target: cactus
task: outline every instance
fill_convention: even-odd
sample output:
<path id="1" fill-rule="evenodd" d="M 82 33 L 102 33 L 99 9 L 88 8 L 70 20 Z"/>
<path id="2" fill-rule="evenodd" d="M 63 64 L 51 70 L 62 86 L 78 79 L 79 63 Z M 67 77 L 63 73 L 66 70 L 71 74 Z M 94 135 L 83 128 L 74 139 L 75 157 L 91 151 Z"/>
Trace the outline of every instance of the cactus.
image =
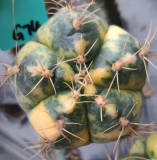
<path id="1" fill-rule="evenodd" d="M 32 147 L 37 147 L 42 149 L 36 154 L 42 154 L 52 150 L 52 148 L 56 149 L 60 149 L 78 147 L 92 143 L 105 143 L 117 141 L 114 150 L 122 139 L 129 137 L 131 133 L 138 134 L 136 130 L 140 125 L 145 126 L 149 124 L 140 124 L 139 122 L 142 103 L 142 95 L 141 91 L 145 83 L 147 68 L 147 63 L 144 61 L 147 60 L 149 46 L 154 36 L 150 40 L 150 32 L 146 42 L 143 46 L 134 38 L 124 30 L 116 26 L 108 26 L 106 22 L 95 15 L 95 11 L 91 13 L 86 10 L 95 3 L 93 1 L 87 5 L 83 6 L 73 7 L 73 0 L 65 6 L 61 2 L 51 1 L 62 7 L 57 13 L 49 12 L 54 15 L 51 19 L 39 28 L 33 40 L 25 45 L 18 53 L 16 58 L 11 65 L 0 63 L 5 67 L 6 71 L 1 80 L 1 85 L 8 80 L 22 109 L 26 112 L 31 123 L 34 129 L 42 141 Z M 81 7 L 87 7 L 84 9 Z"/>
<path id="2" fill-rule="evenodd" d="M 150 131 L 152 132 L 146 132 L 149 133 L 149 134 L 145 134 L 142 138 L 137 139 L 132 146 L 130 150 L 130 155 L 127 155 L 124 157 L 120 159 L 131 159 L 129 160 L 136 159 L 156 159 L 157 157 L 157 135 L 156 131 Z M 151 133 L 152 133 L 151 136 L 150 133 Z"/>
<path id="3" fill-rule="evenodd" d="M 151 135 L 147 138 L 146 142 L 146 146 L 145 150 L 148 157 L 151 158 L 157 159 L 157 133 Z"/>

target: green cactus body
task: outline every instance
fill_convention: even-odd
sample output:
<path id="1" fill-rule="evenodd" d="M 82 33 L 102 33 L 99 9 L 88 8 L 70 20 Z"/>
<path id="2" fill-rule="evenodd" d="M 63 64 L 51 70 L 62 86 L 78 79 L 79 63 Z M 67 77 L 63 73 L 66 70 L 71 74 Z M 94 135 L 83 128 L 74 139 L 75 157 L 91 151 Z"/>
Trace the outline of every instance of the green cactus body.
<path id="1" fill-rule="evenodd" d="M 55 15 L 37 31 L 36 36 L 35 34 L 34 40 L 43 44 L 44 44 L 49 47 L 56 53 L 57 53 L 62 57 L 64 57 L 64 59 L 69 59 L 74 58 L 79 54 L 86 53 L 93 44 L 97 38 L 99 40 L 98 41 L 91 51 L 89 55 L 87 57 L 87 61 L 90 61 L 95 59 L 95 58 L 98 54 L 103 42 L 104 38 L 105 35 L 108 29 L 106 22 L 99 19 L 96 21 L 92 23 L 86 24 L 88 25 L 83 25 L 80 30 L 76 30 L 73 26 L 71 22 L 67 19 L 57 15 Z M 57 14 L 68 17 L 69 19 L 73 19 L 72 13 L 70 12 L 65 11 L 65 9 L 61 9 Z M 79 18 L 83 11 L 84 10 L 78 10 L 74 12 L 73 13 L 76 18 Z M 97 16 L 93 15 L 87 20 L 92 20 L 98 18 Z M 91 12 L 86 12 L 82 19 L 86 17 Z M 81 34 L 82 36 L 82 41 L 81 38 Z"/>
<path id="2" fill-rule="evenodd" d="M 115 125 L 119 122 L 119 118 L 121 117 L 125 117 L 129 112 L 133 105 L 138 101 L 140 101 L 139 102 L 134 111 L 130 114 L 129 118 L 128 118 L 130 122 L 135 122 L 139 121 L 140 114 L 140 110 L 142 105 L 142 96 L 141 92 L 122 91 L 120 92 L 116 89 L 111 89 L 109 94 L 106 100 L 108 108 L 104 107 L 103 110 L 103 122 L 101 122 L 100 117 L 100 106 L 94 103 L 92 104 L 88 104 L 87 109 L 88 118 L 90 131 L 91 139 L 92 142 L 99 143 L 105 143 L 113 141 L 115 141 L 119 135 L 122 127 L 119 125 L 105 133 L 101 133 L 111 127 Z M 129 132 L 130 134 L 130 130 L 126 128 L 123 134 L 125 138 Z M 105 89 L 99 94 L 104 97 L 106 95 L 107 89 Z"/>
<path id="3" fill-rule="evenodd" d="M 131 70 L 123 69 L 119 71 L 118 75 L 120 88 L 122 89 L 129 90 L 141 90 L 145 82 L 146 73 L 145 75 L 144 65 L 141 59 L 137 55 L 131 58 L 130 57 L 136 52 L 140 49 L 140 47 L 137 40 L 135 39 L 125 31 L 122 29 L 116 26 L 110 26 L 108 31 L 104 39 L 104 42 L 101 48 L 99 55 L 94 61 L 91 68 L 91 76 L 95 84 L 107 87 L 109 87 L 110 83 L 111 82 L 113 78 L 115 73 L 112 69 L 112 64 L 111 64 L 106 60 L 103 57 L 107 58 L 110 61 L 114 63 L 118 61 L 120 58 L 122 54 L 126 40 L 128 39 L 127 44 L 125 48 L 122 60 L 124 62 L 123 66 L 129 68 L 135 69 L 138 68 L 137 70 Z M 113 85 L 115 89 L 117 86 L 116 80 Z M 129 62 L 126 60 L 130 58 Z"/>
<path id="4" fill-rule="evenodd" d="M 143 134 L 142 137 L 144 138 L 140 138 L 135 141 L 132 146 L 130 150 L 131 155 L 127 155 L 124 157 L 120 159 L 131 159 L 129 160 L 134 159 L 157 159 L 157 134 L 155 133 L 153 133 L 154 131 L 152 133 L 154 134 Z M 145 132 L 147 133 L 147 131 Z"/>
<path id="5" fill-rule="evenodd" d="M 20 72 L 17 76 L 17 98 L 20 104 L 25 111 L 28 111 L 38 104 L 43 100 L 54 94 L 54 89 L 50 86 L 52 86 L 50 81 L 48 78 L 44 78 L 39 85 L 35 88 L 31 94 L 26 97 L 26 96 L 31 90 L 39 81 L 42 77 L 43 76 L 39 73 L 43 71 L 43 70 L 35 54 L 36 52 L 44 68 L 45 69 L 52 70 L 55 66 L 55 64 L 60 61 L 59 60 L 55 54 L 54 52 L 44 45 L 41 44 L 36 42 L 29 42 L 21 49 L 18 55 L 18 62 L 20 63 L 24 57 L 21 68 Z M 71 81 L 68 72 L 69 72 L 73 77 L 74 73 L 70 65 L 64 63 L 59 66 L 53 74 L 52 78 L 51 78 L 55 85 L 56 84 L 61 83 L 60 87 L 57 87 L 56 90 L 60 90 L 68 87 L 62 83 L 64 82 L 71 83 Z M 11 79 L 13 84 L 14 86 L 14 77 L 13 75 Z M 16 64 L 14 60 L 13 65 Z M 24 58 L 25 54 L 27 56 Z"/>
<path id="6" fill-rule="evenodd" d="M 125 31 L 115 26 L 108 26 L 105 22 L 87 11 L 81 18 L 83 20 L 86 16 L 91 15 L 85 20 L 90 23 L 85 23 L 78 27 L 74 21 L 84 12 L 80 8 L 72 13 L 63 8 L 37 31 L 33 41 L 26 44 L 18 53 L 18 61 L 21 65 L 20 71 L 17 75 L 16 82 L 17 86 L 15 87 L 15 80 L 13 75 L 10 81 L 17 99 L 22 108 L 27 112 L 29 120 L 37 133 L 44 140 L 49 140 L 53 142 L 63 139 L 57 143 L 51 145 L 56 149 L 62 149 L 68 147 L 79 147 L 93 142 L 98 143 L 104 143 L 117 140 L 122 128 L 121 124 L 102 134 L 102 132 L 118 123 L 121 117 L 123 118 L 128 115 L 127 122 L 139 122 L 142 103 L 142 97 L 141 90 L 145 82 L 146 77 L 142 60 L 137 56 L 133 56 L 129 59 L 135 52 L 139 50 L 139 43 Z M 125 67 L 132 68 L 138 70 L 120 70 L 119 73 L 120 94 L 117 88 L 116 78 L 111 91 L 107 92 L 115 73 L 112 71 L 112 67 L 101 55 L 105 57 L 113 63 L 119 60 L 123 51 L 128 36 L 128 39 L 122 60 L 127 60 L 124 64 Z M 96 101 L 98 95 L 102 97 L 107 96 L 104 100 L 106 105 L 102 106 L 102 115 L 100 112 L 100 107 Z M 126 125 L 123 133 L 121 137 L 122 139 L 128 136 L 131 131 Z M 136 128 L 133 124 L 129 127 Z M 80 61 L 79 56 L 84 59 Z M 16 64 L 14 60 L 13 65 Z M 87 101 L 94 101 L 88 103 Z M 92 60 L 93 64 L 91 65 Z"/>
<path id="7" fill-rule="evenodd" d="M 138 139 L 137 138 L 136 143 L 134 143 L 130 150 L 130 153 L 133 154 L 138 154 L 138 153 L 142 155 L 145 155 L 145 139 Z"/>
<path id="8" fill-rule="evenodd" d="M 72 124 L 66 125 L 65 129 L 74 134 L 84 139 L 86 141 L 84 141 L 66 133 L 65 134 L 71 141 L 72 143 L 67 142 L 66 138 L 60 142 L 55 144 L 54 148 L 58 149 L 67 147 L 78 147 L 87 144 L 89 144 L 89 136 L 87 123 L 86 112 L 86 108 L 84 103 L 84 105 L 80 104 L 76 104 L 71 107 L 74 101 L 75 101 L 71 95 L 71 94 L 70 90 L 65 90 L 60 93 L 56 94 L 43 101 L 38 105 L 31 111 L 30 112 L 28 118 L 29 116 L 30 121 L 35 129 L 36 130 L 46 129 L 39 132 L 43 137 L 45 137 L 50 140 L 54 141 L 62 136 L 57 127 L 55 128 L 51 128 L 51 127 L 55 125 L 55 121 L 53 120 L 51 116 L 55 117 L 57 119 L 62 119 L 66 121 L 67 122 L 73 122 L 82 124 L 80 125 L 74 125 Z M 50 129 L 47 129 L 45 128 L 49 128 Z"/>

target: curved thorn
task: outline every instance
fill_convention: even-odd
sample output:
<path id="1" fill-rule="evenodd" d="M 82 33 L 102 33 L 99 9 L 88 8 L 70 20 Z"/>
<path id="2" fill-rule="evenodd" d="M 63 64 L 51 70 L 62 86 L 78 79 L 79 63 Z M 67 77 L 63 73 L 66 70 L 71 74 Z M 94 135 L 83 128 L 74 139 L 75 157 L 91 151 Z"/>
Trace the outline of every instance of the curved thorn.
<path id="1" fill-rule="evenodd" d="M 57 65 L 68 62 L 76 60 L 76 58 L 72 58 L 74 59 L 67 60 L 62 62 L 60 62 L 57 64 L 55 65 Z"/>
<path id="2" fill-rule="evenodd" d="M 149 41 L 148 43 L 150 44 L 154 38 L 156 34 L 157 28 L 156 26 L 154 33 L 152 37 Z"/>
<path id="3" fill-rule="evenodd" d="M 74 7 L 73 10 L 76 10 L 87 6 L 89 4 L 84 4 L 86 5 L 81 5 L 77 7 Z"/>
<path id="4" fill-rule="evenodd" d="M 84 124 L 70 122 L 65 122 L 65 124 L 73 124 L 76 125 L 74 124 L 78 125 L 82 125 Z"/>
<path id="5" fill-rule="evenodd" d="M 118 125 L 120 124 L 118 122 L 117 124 L 109 128 L 102 132 L 102 133 L 106 132 L 111 129 L 117 126 Z"/>
<path id="6" fill-rule="evenodd" d="M 54 126 L 53 126 L 46 128 L 39 130 L 37 131 L 39 132 L 45 130 L 50 129 L 56 126 L 55 124 Z"/>
<path id="7" fill-rule="evenodd" d="M 129 35 L 128 34 L 127 39 L 124 46 L 121 56 L 119 60 L 121 61 L 122 58 L 126 47 Z"/>
<path id="8" fill-rule="evenodd" d="M 83 22 L 82 25 L 90 23 L 98 20 L 99 19 L 93 19 L 95 20 L 86 21 L 88 22 Z"/>
<path id="9" fill-rule="evenodd" d="M 51 78 L 49 78 L 50 81 L 52 85 L 55 92 L 56 95 L 56 90 L 53 82 Z"/>
<path id="10" fill-rule="evenodd" d="M 26 96 L 26 97 L 37 87 L 44 78 L 43 76 L 39 81 L 33 88 Z"/>
<path id="11" fill-rule="evenodd" d="M 130 70 L 138 70 L 138 68 L 132 68 L 122 67 L 123 69 Z"/>
<path id="12" fill-rule="evenodd" d="M 100 8 L 96 10 L 91 13 L 87 16 L 80 21 L 82 22 L 86 19 L 92 15 L 96 12 L 100 10 L 102 8 Z"/>
<path id="13" fill-rule="evenodd" d="M 119 150 L 120 150 L 121 140 L 120 141 L 115 155 L 115 160 L 118 160 Z"/>
<path id="14" fill-rule="evenodd" d="M 146 126 L 152 126 L 152 124 L 145 124 L 137 123 L 129 122 L 129 124 L 137 125 Z"/>
<path id="15" fill-rule="evenodd" d="M 118 138 L 115 146 L 113 152 L 114 152 L 117 145 L 123 133 L 125 126 L 123 126 Z"/>
<path id="16" fill-rule="evenodd" d="M 13 74 L 10 75 L 6 77 L 7 78 L 3 80 L 3 81 L 0 85 L 0 87 L 10 78 Z"/>
<path id="17" fill-rule="evenodd" d="M 130 154 L 129 143 L 129 138 L 127 136 L 127 149 L 129 154 Z"/>
<path id="18" fill-rule="evenodd" d="M 62 82 L 65 84 L 69 87 L 72 92 L 73 90 L 69 84 L 65 82 Z"/>
<path id="19" fill-rule="evenodd" d="M 73 134 L 65 129 L 63 127 L 62 130 L 70 134 L 75 137 L 84 141 L 85 141 L 85 140 L 79 137 L 74 134 Z"/>
<path id="20" fill-rule="evenodd" d="M 101 122 L 103 122 L 102 113 L 102 106 L 100 106 L 100 112 Z"/>
<path id="21" fill-rule="evenodd" d="M 46 147 L 46 157 L 50 160 L 51 160 L 48 155 L 48 149 Z M 43 155 L 42 153 L 40 157 L 45 154 L 44 152 Z"/>
<path id="22" fill-rule="evenodd" d="M 109 153 L 108 148 L 105 142 L 106 155 L 107 153 L 108 160 L 112 160 L 112 159 Z"/>
<path id="23" fill-rule="evenodd" d="M 84 66 L 86 70 L 87 74 L 90 79 L 92 84 L 93 84 L 92 78 L 91 77 L 85 64 L 84 62 Z"/>
<path id="24" fill-rule="evenodd" d="M 4 66 L 12 67 L 12 66 L 7 64 L 1 63 L 0 64 Z"/>
<path id="25" fill-rule="evenodd" d="M 157 67 L 150 61 L 145 57 L 143 58 L 148 61 L 151 65 L 157 69 Z"/>
<path id="26" fill-rule="evenodd" d="M 151 22 L 148 34 L 146 39 L 145 42 L 144 46 L 146 46 L 149 40 L 152 30 L 152 22 Z"/>
<path id="27" fill-rule="evenodd" d="M 52 13 L 46 13 L 49 14 L 56 15 L 67 19 L 72 23 L 74 22 L 69 18 L 65 16 L 55 13 L 51 12 Z"/>
<path id="28" fill-rule="evenodd" d="M 36 53 L 33 47 L 30 45 L 34 52 L 39 62 L 41 67 L 43 70 L 44 72 L 45 70 L 43 66 Z"/>
<path id="29" fill-rule="evenodd" d="M 92 1 L 92 2 L 88 4 L 88 5 L 82 13 L 79 18 L 79 20 L 80 20 L 87 10 L 91 5 L 92 3 L 93 5 L 93 0 Z"/>
<path id="30" fill-rule="evenodd" d="M 37 135 L 44 141 L 47 139 L 45 138 L 39 134 L 36 130 L 34 130 Z"/>
<path id="31" fill-rule="evenodd" d="M 44 112 L 51 116 L 56 123 L 57 121 L 57 119 L 56 119 L 51 115 L 47 112 L 46 111 L 42 111 Z"/>
<path id="32" fill-rule="evenodd" d="M 108 95 L 114 81 L 117 74 L 116 73 L 112 81 L 106 94 L 104 98 L 105 99 L 106 99 Z"/>
<path id="33" fill-rule="evenodd" d="M 91 66 L 93 62 L 92 60 L 87 69 L 88 69 L 88 71 Z"/>
<path id="34" fill-rule="evenodd" d="M 56 66 L 50 71 L 53 71 L 57 68 L 60 63 L 61 65 L 62 60 L 63 62 L 64 56 L 60 61 L 59 63 L 55 64 Z"/>
<path id="35" fill-rule="evenodd" d="M 71 143 L 71 141 L 68 137 L 67 139 L 67 136 L 66 137 L 62 131 L 63 127 L 60 131 L 60 132 L 65 139 L 66 139 Z"/>
<path id="36" fill-rule="evenodd" d="M 51 10 L 51 9 L 60 10 L 59 8 L 53 7 L 49 7 L 51 8 L 47 9 L 47 12 Z"/>
<path id="37" fill-rule="evenodd" d="M 24 150 L 35 148 L 41 148 L 42 146 L 42 144 L 38 144 L 36 145 L 30 146 L 23 149 Z"/>
<path id="38" fill-rule="evenodd" d="M 149 83 L 150 83 L 150 82 L 147 70 L 146 64 L 144 59 L 142 59 L 144 64 L 145 69 L 147 78 Z"/>
<path id="39" fill-rule="evenodd" d="M 125 118 L 127 119 L 130 114 L 134 108 L 139 102 L 138 100 L 131 109 Z"/>
<path id="40" fill-rule="evenodd" d="M 65 6 L 58 2 L 54 0 L 50 0 L 53 2 L 56 4 L 57 4 L 62 7 L 64 8 Z"/>
<path id="41" fill-rule="evenodd" d="M 45 149 L 47 148 L 45 147 L 42 148 L 42 149 L 38 151 L 35 155 L 30 158 L 31 159 L 35 157 L 39 154 Z"/>
<path id="42" fill-rule="evenodd" d="M 85 55 L 86 57 L 89 53 L 93 48 L 96 43 L 97 43 L 98 39 L 96 39 L 96 40 L 90 48 Z"/>
<path id="43" fill-rule="evenodd" d="M 53 142 L 53 144 L 57 143 L 63 140 L 64 139 L 66 138 L 63 138 L 57 141 Z"/>
<path id="44" fill-rule="evenodd" d="M 136 135 L 142 138 L 142 139 L 146 139 L 143 137 L 130 127 L 128 126 L 129 129 Z"/>
<path id="45" fill-rule="evenodd" d="M 51 155 L 53 160 L 55 160 L 53 153 L 52 148 L 50 148 Z"/>
<path id="46" fill-rule="evenodd" d="M 95 103 L 95 101 L 83 101 L 81 102 L 75 102 L 78 103 Z"/>
<path id="47" fill-rule="evenodd" d="M 117 79 L 117 84 L 119 92 L 120 94 L 119 82 L 118 75 L 118 71 L 116 71 Z"/>
<path id="48" fill-rule="evenodd" d="M 115 63 L 113 63 L 106 58 L 100 54 L 98 54 L 102 57 L 107 61 L 113 65 Z"/>

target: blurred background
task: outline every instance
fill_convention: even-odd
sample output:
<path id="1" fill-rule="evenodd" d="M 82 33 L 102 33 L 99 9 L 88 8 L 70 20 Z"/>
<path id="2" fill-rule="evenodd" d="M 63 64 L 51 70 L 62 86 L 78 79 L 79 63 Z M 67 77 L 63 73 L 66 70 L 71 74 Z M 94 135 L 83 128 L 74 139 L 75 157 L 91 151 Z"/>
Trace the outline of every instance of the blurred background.
<path id="1" fill-rule="evenodd" d="M 22 150 L 29 145 L 25 142 L 35 141 L 39 139 L 35 134 L 24 112 L 20 108 L 7 82 L 0 89 L 0 160 L 27 160 L 37 153 L 37 149 Z M 157 24 L 157 0 L 132 0 L 128 1 L 124 0 L 96 0 L 97 4 L 88 9 L 92 11 L 97 8 L 101 8 L 103 9 L 96 14 L 102 18 L 106 19 L 109 24 L 114 24 L 120 26 L 128 31 L 132 35 L 137 38 L 143 45 L 148 34 L 151 21 L 153 24 L 153 32 Z M 147 83 L 143 92 L 144 96 L 143 101 L 143 106 L 141 120 L 142 123 L 149 123 L 156 120 L 157 110 L 156 102 L 157 96 L 157 73 L 156 69 L 149 64 L 148 67 L 148 72 L 150 80 L 150 84 Z M 65 158 L 70 160 L 103 160 L 108 159 L 106 155 L 105 146 L 104 144 L 92 144 L 87 146 L 81 147 L 77 149 L 73 149 L 58 151 L 55 152 L 56 160 L 64 160 Z M 10 64 L 15 56 L 15 49 L 10 49 L 12 50 L 4 51 L 0 50 L 0 57 L 5 64 Z M 125 139 L 122 143 L 119 156 L 120 157 L 127 154 L 126 143 Z M 157 34 L 152 42 L 150 50 L 157 50 Z M 114 157 L 113 150 L 115 142 L 107 144 L 109 149 L 110 154 Z M 89 3 L 91 0 L 81 0 L 74 3 L 75 5 Z M 54 5 L 51 4 L 45 4 L 47 10 Z M 46 160 L 46 158 L 35 157 L 34 160 Z M 157 62 L 151 59 L 152 63 L 157 65 Z M 5 70 L 1 65 L 0 70 Z"/>

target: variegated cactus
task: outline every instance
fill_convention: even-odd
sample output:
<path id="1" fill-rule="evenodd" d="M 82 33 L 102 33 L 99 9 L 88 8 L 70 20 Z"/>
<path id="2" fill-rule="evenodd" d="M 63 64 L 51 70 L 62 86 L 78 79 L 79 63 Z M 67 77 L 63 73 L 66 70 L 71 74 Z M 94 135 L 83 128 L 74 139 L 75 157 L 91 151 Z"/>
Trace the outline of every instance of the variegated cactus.
<path id="1" fill-rule="evenodd" d="M 150 32 L 144 46 L 141 46 L 137 39 L 133 38 L 128 32 L 116 26 L 108 26 L 106 22 L 98 17 L 93 13 L 86 11 L 94 2 L 84 6 L 73 7 L 73 0 L 65 6 L 60 2 L 51 1 L 62 7 L 51 19 L 39 28 L 33 40 L 25 45 L 18 53 L 17 57 L 11 65 L 1 64 L 7 69 L 6 73 L 2 76 L 1 85 L 9 78 L 9 82 L 22 109 L 26 112 L 31 123 L 34 129 L 41 139 L 41 143 L 36 146 L 41 147 L 41 151 L 46 153 L 53 148 L 56 149 L 63 149 L 69 147 L 78 147 L 92 143 L 105 143 L 117 141 L 115 148 L 120 140 L 130 136 L 132 132 L 136 133 L 136 129 L 139 125 L 140 114 L 142 103 L 142 95 L 141 91 L 145 83 L 147 66 L 145 61 L 150 54 L 148 50 L 153 37 L 150 40 Z M 85 10 L 80 8 L 85 7 Z"/>

